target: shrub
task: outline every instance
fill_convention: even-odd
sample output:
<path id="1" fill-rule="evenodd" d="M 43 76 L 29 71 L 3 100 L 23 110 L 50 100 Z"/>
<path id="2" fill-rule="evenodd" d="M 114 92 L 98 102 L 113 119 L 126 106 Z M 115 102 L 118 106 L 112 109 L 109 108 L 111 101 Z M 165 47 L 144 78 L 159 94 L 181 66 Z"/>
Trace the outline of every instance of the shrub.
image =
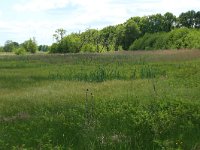
<path id="1" fill-rule="evenodd" d="M 187 42 L 186 46 L 187 44 L 187 48 L 194 49 L 200 49 L 200 41 L 199 43 L 200 39 L 200 32 L 198 30 L 194 30 L 190 32 L 185 39 L 186 44 Z"/>
<path id="2" fill-rule="evenodd" d="M 96 46 L 92 44 L 84 44 L 82 48 L 81 49 L 82 52 L 95 52 L 96 50 Z"/>
<path id="3" fill-rule="evenodd" d="M 57 53 L 58 49 L 58 44 L 56 43 L 54 43 L 50 46 L 49 51 L 50 49 L 50 53 Z"/>
<path id="4" fill-rule="evenodd" d="M 3 47 L 0 47 L 0 52 L 3 52 Z"/>
<path id="5" fill-rule="evenodd" d="M 33 37 L 33 39 L 30 38 L 30 39 L 26 41 L 22 44 L 24 48 L 27 52 L 33 53 L 37 53 L 36 52 L 38 49 L 36 41 Z"/>
<path id="6" fill-rule="evenodd" d="M 22 55 L 26 53 L 26 50 L 22 47 L 18 47 L 20 48 L 15 49 L 15 51 L 14 51 L 16 55 Z"/>
<path id="7" fill-rule="evenodd" d="M 176 29 L 170 32 L 169 33 L 169 38 L 167 42 L 168 47 L 174 49 L 179 49 L 186 48 L 187 46 L 186 38 L 189 32 L 190 32 L 192 31 L 187 28 L 179 28 L 181 29 Z"/>
<path id="8" fill-rule="evenodd" d="M 181 29 L 176 29 L 172 31 L 167 33 L 165 32 L 156 33 L 152 34 L 146 34 L 142 37 L 138 39 L 134 42 L 132 44 L 129 48 L 129 50 L 147 50 L 166 49 L 183 49 L 187 48 L 194 49 L 199 49 L 200 47 L 200 32 L 199 30 L 184 28 L 179 28 Z"/>

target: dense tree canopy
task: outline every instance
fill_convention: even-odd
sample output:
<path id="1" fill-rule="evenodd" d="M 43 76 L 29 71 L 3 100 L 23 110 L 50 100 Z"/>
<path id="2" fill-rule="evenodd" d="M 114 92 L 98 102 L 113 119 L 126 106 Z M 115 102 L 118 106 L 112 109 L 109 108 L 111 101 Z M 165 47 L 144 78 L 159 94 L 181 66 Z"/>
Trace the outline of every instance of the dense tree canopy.
<path id="1" fill-rule="evenodd" d="M 124 25 L 124 29 L 123 33 L 124 31 L 123 36 L 124 36 L 122 42 L 123 40 L 122 45 L 123 49 L 126 50 L 127 50 L 132 43 L 132 42 L 138 38 L 140 34 L 140 30 L 138 26 L 134 20 L 128 20 Z"/>
<path id="2" fill-rule="evenodd" d="M 105 47 L 106 51 L 109 51 L 115 49 L 116 35 L 116 28 L 113 26 L 109 26 L 104 28 L 100 31 L 100 41 L 103 47 L 102 46 L 103 50 Z"/>
<path id="3" fill-rule="evenodd" d="M 189 45 L 185 45 L 184 38 L 187 34 L 188 39 L 198 41 L 194 35 L 194 31 L 198 35 L 199 30 L 191 31 L 186 28 L 192 28 L 192 29 L 200 27 L 200 11 L 196 12 L 192 10 L 181 14 L 177 17 L 169 12 L 165 13 L 164 15 L 160 14 L 156 14 L 142 17 L 133 17 L 127 20 L 125 23 L 114 26 L 109 26 L 104 28 L 100 30 L 92 29 L 88 29 L 84 32 L 80 33 L 73 33 L 59 40 L 51 46 L 51 52 L 58 53 L 79 52 L 83 52 L 87 51 L 92 52 L 99 52 L 124 49 L 122 50 L 135 49 L 156 49 L 179 48 L 184 48 L 188 47 L 194 48 L 198 47 L 198 42 L 196 42 L 195 46 Z M 58 30 L 57 30 L 55 34 L 58 34 Z M 180 28 L 180 30 L 176 29 Z"/>
<path id="4" fill-rule="evenodd" d="M 179 28 L 179 29 L 172 30 L 171 32 L 163 32 L 151 34 L 148 33 L 146 34 L 142 37 L 133 42 L 129 49 L 132 50 L 147 50 L 166 49 L 200 49 L 200 31 L 196 29 L 183 28 Z"/>

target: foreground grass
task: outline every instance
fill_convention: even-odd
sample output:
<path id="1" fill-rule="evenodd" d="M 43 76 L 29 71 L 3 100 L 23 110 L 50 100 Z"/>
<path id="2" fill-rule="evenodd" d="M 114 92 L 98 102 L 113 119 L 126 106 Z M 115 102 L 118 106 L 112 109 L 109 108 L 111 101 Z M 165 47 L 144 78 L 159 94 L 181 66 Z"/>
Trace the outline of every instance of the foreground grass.
<path id="1" fill-rule="evenodd" d="M 199 149 L 200 147 L 200 58 L 200 52 L 195 50 L 187 51 L 165 51 L 124 53 L 106 54 L 48 55 L 8 56 L 0 56 L 0 149 Z"/>

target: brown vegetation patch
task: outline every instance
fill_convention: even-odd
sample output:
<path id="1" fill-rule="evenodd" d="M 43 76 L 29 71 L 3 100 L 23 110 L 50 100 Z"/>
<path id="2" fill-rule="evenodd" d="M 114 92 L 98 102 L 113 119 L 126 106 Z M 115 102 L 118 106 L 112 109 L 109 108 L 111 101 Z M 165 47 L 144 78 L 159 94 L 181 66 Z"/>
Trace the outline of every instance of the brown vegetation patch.
<path id="1" fill-rule="evenodd" d="M 20 112 L 15 115 L 7 117 L 0 117 L 0 122 L 14 122 L 20 120 L 26 120 L 30 119 L 30 115 L 28 113 L 22 112 Z"/>

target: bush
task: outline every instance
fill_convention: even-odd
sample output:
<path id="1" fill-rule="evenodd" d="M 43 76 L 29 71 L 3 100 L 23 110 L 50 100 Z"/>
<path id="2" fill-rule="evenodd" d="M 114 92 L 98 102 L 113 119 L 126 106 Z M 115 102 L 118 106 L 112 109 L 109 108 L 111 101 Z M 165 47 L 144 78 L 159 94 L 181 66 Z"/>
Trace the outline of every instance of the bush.
<path id="1" fill-rule="evenodd" d="M 168 46 L 171 50 L 171 48 L 174 49 L 178 49 L 187 48 L 187 43 L 186 38 L 189 32 L 191 32 L 191 30 L 187 28 L 179 28 L 181 29 L 176 29 L 170 32 L 169 33 L 169 37 L 167 43 Z"/>
<path id="2" fill-rule="evenodd" d="M 156 40 L 154 45 L 154 49 L 160 49 L 158 50 L 168 49 L 168 44 L 167 43 L 169 36 L 169 34 L 168 34 L 164 32 L 165 33 L 162 33 L 158 34 L 158 38 Z"/>
<path id="3" fill-rule="evenodd" d="M 135 43 L 134 41 L 133 43 L 129 48 L 129 50 L 145 50 L 145 46 L 144 43 L 150 36 L 150 34 L 145 34 L 143 37 L 136 40 L 135 39 Z"/>
<path id="4" fill-rule="evenodd" d="M 26 41 L 22 44 L 25 50 L 28 52 L 32 53 L 36 53 L 36 52 L 38 49 L 37 44 L 34 38 L 32 40 L 30 37 L 30 39 Z"/>
<path id="5" fill-rule="evenodd" d="M 3 47 L 0 47 L 0 52 L 3 52 Z"/>
<path id="6" fill-rule="evenodd" d="M 82 48 L 81 47 L 81 52 L 95 52 L 96 50 L 96 46 L 92 44 L 84 44 Z"/>
<path id="7" fill-rule="evenodd" d="M 62 40 L 57 43 L 53 43 L 50 48 L 50 53 L 78 53 L 80 50 L 81 46 L 81 42 L 80 38 L 76 35 L 72 35 L 74 34 L 67 36 L 62 39 Z"/>
<path id="8" fill-rule="evenodd" d="M 72 36 L 68 36 L 63 39 L 64 44 L 65 42 L 65 47 L 67 51 L 67 52 L 74 53 L 78 53 L 80 51 L 80 47 L 81 43 L 80 38 L 77 36 L 76 36 L 70 35 Z"/>
<path id="9" fill-rule="evenodd" d="M 15 51 L 14 51 L 16 55 L 22 55 L 26 53 L 26 50 L 22 47 L 15 49 Z"/>
<path id="10" fill-rule="evenodd" d="M 167 33 L 163 32 L 165 33 L 159 33 L 149 34 L 149 33 L 144 35 L 142 38 L 140 38 L 134 42 L 133 43 L 129 48 L 129 50 L 146 50 L 161 49 L 165 49 L 166 45 Z"/>
<path id="11" fill-rule="evenodd" d="M 190 32 L 185 39 L 185 41 L 187 44 L 186 43 L 187 47 L 187 48 L 192 49 L 200 49 L 200 32 L 198 30 L 194 30 Z"/>
<path id="12" fill-rule="evenodd" d="M 53 43 L 50 47 L 49 49 L 50 53 L 57 53 L 58 51 L 58 44 L 57 43 Z"/>
<path id="13" fill-rule="evenodd" d="M 165 32 L 156 33 L 152 34 L 146 34 L 142 37 L 138 39 L 134 42 L 132 44 L 129 48 L 129 50 L 147 50 L 166 49 L 183 49 L 187 48 L 192 49 L 200 49 L 200 30 L 191 29 L 185 28 L 179 28 L 181 29 L 176 29 L 172 31 L 167 33 Z"/>

